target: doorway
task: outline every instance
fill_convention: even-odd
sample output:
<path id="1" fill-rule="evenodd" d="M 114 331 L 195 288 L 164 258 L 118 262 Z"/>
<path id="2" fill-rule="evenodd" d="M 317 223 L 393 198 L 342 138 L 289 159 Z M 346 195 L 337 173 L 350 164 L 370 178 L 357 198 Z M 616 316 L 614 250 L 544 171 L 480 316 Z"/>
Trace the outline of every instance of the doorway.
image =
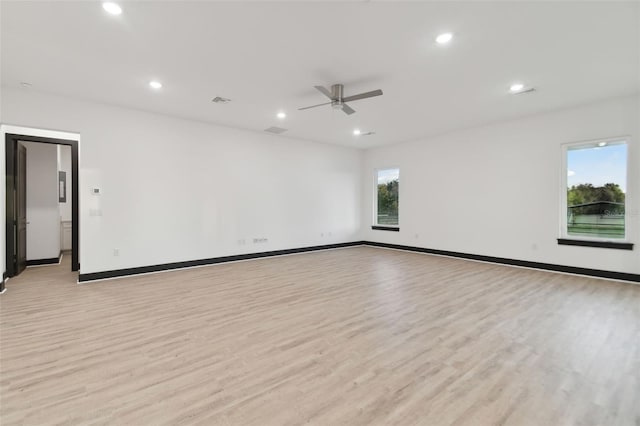
<path id="1" fill-rule="evenodd" d="M 71 155 L 71 271 L 79 271 L 79 183 L 78 176 L 79 168 L 78 141 L 14 134 L 6 134 L 5 142 L 6 170 L 6 267 L 7 277 L 14 277 L 25 269 L 27 262 L 26 246 L 27 236 L 26 201 L 26 175 L 27 149 L 19 142 L 35 142 L 39 143 L 70 146 Z"/>

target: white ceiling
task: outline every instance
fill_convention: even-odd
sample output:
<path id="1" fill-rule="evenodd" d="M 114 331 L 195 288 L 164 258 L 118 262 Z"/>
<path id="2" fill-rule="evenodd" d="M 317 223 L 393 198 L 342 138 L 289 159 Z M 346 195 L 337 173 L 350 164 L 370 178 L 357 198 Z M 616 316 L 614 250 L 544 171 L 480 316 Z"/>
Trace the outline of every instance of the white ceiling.
<path id="1" fill-rule="evenodd" d="M 1 1 L 1 33 L 2 85 L 15 87 L 27 81 L 36 90 L 258 131 L 274 125 L 290 129 L 284 136 L 352 146 L 368 147 L 412 140 L 457 129 L 638 92 L 640 85 L 640 2 L 409 2 L 405 3 L 373 2 L 276 2 L 120 2 L 124 14 L 112 17 L 102 9 L 100 2 Z M 305 111 L 296 108 L 324 102 L 324 97 L 311 86 L 344 83 L 346 95 L 382 88 L 385 95 L 349 104 L 358 112 L 349 116 L 328 106 Z M 539 88 L 535 94 L 508 95 L 508 86 L 517 80 Z M 445 47 L 436 45 L 434 38 L 444 30 L 456 33 L 453 42 Z M 221 105 L 210 102 L 215 95 L 231 98 L 231 104 Z M 156 92 L 147 87 L 152 78 L 163 82 L 163 89 Z M 355 137 L 351 133 L 356 127 L 376 135 Z M 279 121 L 275 115 L 281 109 L 289 116 Z"/>

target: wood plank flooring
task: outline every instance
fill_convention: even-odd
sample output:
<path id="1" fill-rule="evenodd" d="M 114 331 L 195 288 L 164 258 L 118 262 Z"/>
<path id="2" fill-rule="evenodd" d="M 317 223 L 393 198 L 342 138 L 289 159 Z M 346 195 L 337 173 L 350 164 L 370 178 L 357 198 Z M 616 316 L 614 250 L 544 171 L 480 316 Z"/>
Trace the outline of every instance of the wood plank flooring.
<path id="1" fill-rule="evenodd" d="M 8 291 L 0 297 L 0 425 L 424 425 L 640 425 L 640 286 L 369 247 L 357 247 L 76 285 L 66 255 L 62 266 L 31 268 L 7 284 Z"/>

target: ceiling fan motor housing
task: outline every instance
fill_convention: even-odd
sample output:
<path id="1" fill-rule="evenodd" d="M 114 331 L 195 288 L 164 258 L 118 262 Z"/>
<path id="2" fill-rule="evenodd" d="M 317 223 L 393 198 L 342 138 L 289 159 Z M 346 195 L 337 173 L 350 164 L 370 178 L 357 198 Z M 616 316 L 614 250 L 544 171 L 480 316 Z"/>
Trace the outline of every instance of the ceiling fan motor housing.
<path id="1" fill-rule="evenodd" d="M 331 94 L 332 100 L 331 104 L 332 108 L 338 110 L 342 110 L 344 105 L 343 100 L 343 84 L 335 84 L 331 86 Z"/>
<path id="2" fill-rule="evenodd" d="M 334 101 L 339 101 L 337 102 L 342 103 L 343 95 L 343 85 L 341 84 L 333 84 L 331 88 L 331 96 Z"/>

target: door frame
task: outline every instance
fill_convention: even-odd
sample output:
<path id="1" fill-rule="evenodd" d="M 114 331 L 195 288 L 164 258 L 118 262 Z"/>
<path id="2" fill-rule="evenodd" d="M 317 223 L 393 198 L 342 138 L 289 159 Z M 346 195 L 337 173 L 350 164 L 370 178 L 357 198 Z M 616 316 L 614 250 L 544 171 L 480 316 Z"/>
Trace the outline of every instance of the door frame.
<path id="1" fill-rule="evenodd" d="M 71 188 L 72 194 L 72 263 L 71 267 L 72 271 L 79 271 L 80 266 L 79 260 L 79 158 L 78 141 L 7 133 L 5 137 L 6 183 L 6 231 L 5 235 L 6 271 L 7 277 L 15 277 L 16 266 L 14 256 L 17 229 L 15 225 L 17 221 L 13 195 L 15 189 L 17 152 L 18 141 L 33 142 L 71 146 L 72 183 Z"/>

